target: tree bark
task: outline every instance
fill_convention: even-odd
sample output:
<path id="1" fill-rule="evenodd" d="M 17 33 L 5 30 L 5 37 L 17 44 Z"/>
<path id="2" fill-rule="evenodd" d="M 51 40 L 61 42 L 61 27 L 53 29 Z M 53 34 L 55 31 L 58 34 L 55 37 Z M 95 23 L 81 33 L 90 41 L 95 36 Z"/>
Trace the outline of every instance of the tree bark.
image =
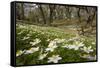
<path id="1" fill-rule="evenodd" d="M 21 19 L 24 20 L 24 3 L 22 3 L 21 6 Z"/>
<path id="2" fill-rule="evenodd" d="M 46 24 L 46 20 L 43 10 L 41 5 L 38 5 L 41 12 L 41 14 L 43 18 L 44 24 Z"/>
<path id="3" fill-rule="evenodd" d="M 50 20 L 49 24 L 50 26 L 53 21 L 53 14 L 55 7 L 55 5 L 49 5 L 50 13 Z"/>

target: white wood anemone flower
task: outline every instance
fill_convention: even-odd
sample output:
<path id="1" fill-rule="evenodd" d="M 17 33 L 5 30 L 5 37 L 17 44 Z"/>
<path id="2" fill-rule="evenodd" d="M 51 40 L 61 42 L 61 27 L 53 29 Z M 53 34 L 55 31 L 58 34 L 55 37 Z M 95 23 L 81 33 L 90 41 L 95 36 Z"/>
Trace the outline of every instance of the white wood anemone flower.
<path id="1" fill-rule="evenodd" d="M 55 48 L 59 47 L 57 46 L 55 41 L 50 41 L 49 45 L 47 46 L 49 47 L 44 50 L 49 51 L 53 52 Z"/>
<path id="2" fill-rule="evenodd" d="M 97 43 L 93 42 L 92 42 L 93 45 Z"/>
<path id="3" fill-rule="evenodd" d="M 31 37 L 25 37 L 21 40 L 26 40 L 30 38 Z"/>
<path id="4" fill-rule="evenodd" d="M 79 46 L 75 45 L 68 45 L 68 44 L 64 46 L 61 47 L 65 48 L 77 50 L 79 49 Z"/>
<path id="5" fill-rule="evenodd" d="M 81 41 L 81 43 L 76 41 L 74 44 L 70 45 L 67 44 L 61 47 L 65 48 L 77 50 L 81 47 L 85 46 L 84 45 Z"/>
<path id="6" fill-rule="evenodd" d="M 71 38 L 67 41 L 72 41 L 77 40 L 80 38 L 78 37 L 74 37 L 72 38 Z"/>
<path id="7" fill-rule="evenodd" d="M 19 24 L 19 28 L 26 28 L 28 26 L 20 25 Z"/>
<path id="8" fill-rule="evenodd" d="M 69 45 L 69 47 L 67 48 L 77 50 L 79 49 L 79 46 L 73 45 Z"/>
<path id="9" fill-rule="evenodd" d="M 23 33 L 25 31 L 21 31 L 17 34 L 19 35 Z"/>
<path id="10" fill-rule="evenodd" d="M 84 45 L 83 42 L 81 42 L 75 41 L 75 45 L 81 47 L 85 46 Z"/>
<path id="11" fill-rule="evenodd" d="M 41 40 L 36 38 L 34 41 L 35 42 L 31 42 L 29 43 L 33 46 L 41 42 Z"/>
<path id="12" fill-rule="evenodd" d="M 39 60 L 43 60 L 47 55 L 49 53 L 43 53 L 45 54 L 40 54 L 39 59 Z"/>
<path id="13" fill-rule="evenodd" d="M 55 46 L 56 46 L 56 42 L 54 41 L 50 41 L 49 45 L 48 46 L 48 47 Z"/>
<path id="14" fill-rule="evenodd" d="M 58 56 L 60 55 L 52 55 L 54 56 L 48 58 L 48 60 L 49 58 L 48 63 L 54 62 L 52 63 L 59 63 L 57 62 L 63 58 Z"/>
<path id="15" fill-rule="evenodd" d="M 30 50 L 26 50 L 25 54 L 30 54 L 35 52 L 39 50 L 39 47 L 35 47 L 33 48 L 28 49 Z"/>
<path id="16" fill-rule="evenodd" d="M 18 52 L 17 50 L 16 57 L 17 57 L 23 54 L 24 51 L 20 50 Z"/>
<path id="17" fill-rule="evenodd" d="M 48 43 L 50 40 L 51 39 L 47 39 Z"/>
<path id="18" fill-rule="evenodd" d="M 60 47 L 67 48 L 68 48 L 68 44 L 67 44 L 63 46 Z"/>
<path id="19" fill-rule="evenodd" d="M 56 41 L 58 43 L 62 43 L 66 40 L 65 39 L 61 39 L 57 38 L 53 40 Z"/>
<path id="20" fill-rule="evenodd" d="M 87 47 L 85 46 L 82 48 L 80 49 L 87 53 L 93 52 L 93 50 L 91 46 Z"/>
<path id="21" fill-rule="evenodd" d="M 96 60 L 96 55 L 94 56 L 86 55 L 84 55 L 80 57 L 85 58 L 91 60 Z"/>

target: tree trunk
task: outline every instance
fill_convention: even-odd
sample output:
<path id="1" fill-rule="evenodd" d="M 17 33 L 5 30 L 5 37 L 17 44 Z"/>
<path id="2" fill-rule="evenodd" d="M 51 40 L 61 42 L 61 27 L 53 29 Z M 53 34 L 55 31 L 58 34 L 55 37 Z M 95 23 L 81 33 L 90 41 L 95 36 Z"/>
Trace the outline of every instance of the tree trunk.
<path id="1" fill-rule="evenodd" d="M 21 6 L 21 19 L 24 20 L 24 3 L 22 3 Z"/>
<path id="2" fill-rule="evenodd" d="M 55 7 L 55 5 L 49 5 L 50 13 L 50 20 L 49 24 L 50 26 L 53 21 L 53 14 Z"/>
<path id="3" fill-rule="evenodd" d="M 44 24 L 46 24 L 46 20 L 43 10 L 41 5 L 39 5 L 39 6 L 41 13 L 41 14 L 43 18 Z"/>

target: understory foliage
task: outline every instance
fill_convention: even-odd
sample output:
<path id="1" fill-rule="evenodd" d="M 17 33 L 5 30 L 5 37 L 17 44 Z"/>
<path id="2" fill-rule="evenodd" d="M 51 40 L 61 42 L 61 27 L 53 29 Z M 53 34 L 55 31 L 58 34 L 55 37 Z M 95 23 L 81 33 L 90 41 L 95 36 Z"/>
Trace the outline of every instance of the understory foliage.
<path id="1" fill-rule="evenodd" d="M 76 62 L 80 62 L 91 61 L 95 61 L 96 59 L 96 40 L 95 38 L 82 36 L 83 37 L 78 37 L 74 34 L 69 34 L 68 32 L 64 32 L 64 31 L 58 28 L 52 27 L 43 27 L 34 25 L 20 24 L 16 24 L 16 64 L 19 65 L 24 65 L 41 64 L 55 63 L 59 63 Z"/>

